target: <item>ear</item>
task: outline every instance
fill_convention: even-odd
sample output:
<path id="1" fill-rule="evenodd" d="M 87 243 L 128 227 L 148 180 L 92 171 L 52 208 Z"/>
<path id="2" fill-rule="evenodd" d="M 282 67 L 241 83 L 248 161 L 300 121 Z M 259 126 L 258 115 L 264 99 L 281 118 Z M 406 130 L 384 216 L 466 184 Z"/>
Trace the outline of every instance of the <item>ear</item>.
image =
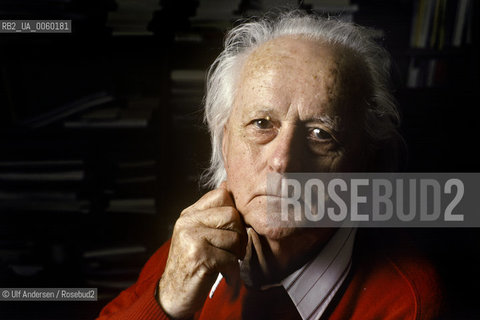
<path id="1" fill-rule="evenodd" d="M 226 150 L 228 150 L 228 128 L 226 123 L 223 128 L 222 145 L 222 156 L 224 164 L 224 168 L 227 161 L 226 154 Z"/>

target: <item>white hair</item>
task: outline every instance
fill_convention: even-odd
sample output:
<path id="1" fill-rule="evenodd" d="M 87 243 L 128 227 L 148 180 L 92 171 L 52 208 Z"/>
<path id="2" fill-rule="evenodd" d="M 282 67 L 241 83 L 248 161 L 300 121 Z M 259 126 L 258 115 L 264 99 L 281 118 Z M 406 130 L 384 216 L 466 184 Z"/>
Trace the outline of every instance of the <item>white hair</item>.
<path id="1" fill-rule="evenodd" d="M 206 94 L 204 101 L 205 107 L 205 120 L 208 126 L 211 137 L 212 151 L 209 168 L 203 173 L 202 180 L 206 186 L 215 187 L 227 178 L 223 161 L 222 150 L 223 131 L 229 117 L 233 105 L 239 72 L 249 53 L 268 41 L 284 36 L 301 36 L 309 39 L 320 40 L 333 45 L 339 45 L 351 50 L 363 60 L 370 76 L 372 91 L 372 96 L 365 98 L 368 102 L 364 128 L 372 144 L 398 138 L 397 128 L 399 123 L 399 116 L 395 101 L 389 89 L 390 75 L 390 57 L 386 50 L 375 41 L 372 31 L 364 27 L 330 18 L 325 18 L 299 10 L 292 10 L 284 12 L 267 14 L 263 17 L 244 22 L 228 32 L 224 42 L 224 49 L 213 63 L 208 72 Z"/>

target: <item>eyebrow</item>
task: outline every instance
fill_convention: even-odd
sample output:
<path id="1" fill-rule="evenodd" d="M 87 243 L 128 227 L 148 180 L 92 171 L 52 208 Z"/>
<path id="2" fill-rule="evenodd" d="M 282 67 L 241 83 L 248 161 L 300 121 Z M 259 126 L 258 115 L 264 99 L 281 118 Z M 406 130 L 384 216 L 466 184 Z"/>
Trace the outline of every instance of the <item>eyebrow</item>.
<path id="1" fill-rule="evenodd" d="M 327 115 L 323 115 L 321 116 L 317 116 L 309 119 L 303 122 L 318 122 L 323 124 L 327 126 L 331 129 L 337 132 L 339 132 L 341 127 L 340 125 L 341 119 L 339 116 L 332 117 Z"/>
<path id="2" fill-rule="evenodd" d="M 308 119 L 300 121 L 303 123 L 320 123 L 327 126 L 330 129 L 336 132 L 340 132 L 341 124 L 341 117 L 337 116 L 332 117 L 328 115 L 321 115 L 319 116 L 314 116 Z M 259 116 L 270 115 L 274 117 L 279 112 L 275 108 L 267 107 L 262 107 L 259 109 L 253 110 L 247 113 L 247 117 L 255 117 Z"/>
<path id="3" fill-rule="evenodd" d="M 256 109 L 247 111 L 244 116 L 248 117 L 248 119 L 260 117 L 269 116 L 275 118 L 278 112 L 278 111 L 273 108 L 267 107 L 260 107 L 260 109 Z"/>
<path id="4" fill-rule="evenodd" d="M 260 115 L 269 114 L 275 114 L 278 112 L 273 108 L 267 107 L 263 107 L 260 109 L 251 110 L 248 114 L 250 116 Z"/>

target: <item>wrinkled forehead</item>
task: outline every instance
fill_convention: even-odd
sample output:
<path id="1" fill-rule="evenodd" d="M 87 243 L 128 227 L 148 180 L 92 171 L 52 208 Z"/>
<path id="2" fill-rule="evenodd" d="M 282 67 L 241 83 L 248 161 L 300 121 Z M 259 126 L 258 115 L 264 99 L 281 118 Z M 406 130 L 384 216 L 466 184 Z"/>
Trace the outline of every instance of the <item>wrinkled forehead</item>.
<path id="1" fill-rule="evenodd" d="M 279 100 L 287 100 L 292 97 L 299 97 L 304 100 L 299 104 L 315 106 L 327 113 L 339 115 L 352 114 L 364 111 L 366 102 L 370 93 L 367 68 L 361 58 L 350 49 L 340 45 L 334 45 L 326 41 L 309 39 L 301 36 L 285 36 L 267 42 L 254 50 L 246 57 L 240 74 L 239 93 L 243 94 L 252 95 L 252 91 L 258 92 L 256 96 L 275 94 Z"/>
<path id="2" fill-rule="evenodd" d="M 336 51 L 341 51 L 324 41 L 307 39 L 301 36 L 284 36 L 268 41 L 252 51 L 246 59 L 244 67 L 244 76 L 250 76 L 255 75 L 255 70 L 258 73 L 278 66 L 280 61 L 284 67 L 298 67 L 302 64 L 309 67 L 298 71 L 321 71 L 326 70 L 326 67 L 337 62 L 338 59 L 335 59 Z"/>

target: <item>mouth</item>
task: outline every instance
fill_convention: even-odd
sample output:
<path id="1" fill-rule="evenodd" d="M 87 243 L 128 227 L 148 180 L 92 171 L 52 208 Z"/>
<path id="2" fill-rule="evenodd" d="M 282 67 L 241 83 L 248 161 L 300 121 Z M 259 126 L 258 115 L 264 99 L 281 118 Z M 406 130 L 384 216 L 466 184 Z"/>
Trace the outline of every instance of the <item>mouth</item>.
<path id="1" fill-rule="evenodd" d="M 253 195 L 248 203 L 248 207 L 250 208 L 249 212 L 256 216 L 269 216 L 277 212 L 281 212 L 282 204 L 288 198 L 275 194 L 262 193 L 258 193 Z M 244 217 L 245 221 L 251 219 L 251 217 Z"/>
<path id="2" fill-rule="evenodd" d="M 266 184 L 260 188 L 254 191 L 251 197 L 248 202 L 250 202 L 257 198 L 265 197 L 268 199 L 278 198 L 281 199 L 286 197 L 282 193 L 282 180 L 284 175 L 276 173 L 269 173 L 267 179 Z"/>
<path id="3" fill-rule="evenodd" d="M 280 195 L 276 194 L 258 193 L 251 196 L 251 197 L 248 202 L 248 203 L 252 203 L 255 199 L 264 198 L 268 199 L 266 200 L 269 201 L 273 201 L 271 200 L 278 201 L 285 198 Z"/>

